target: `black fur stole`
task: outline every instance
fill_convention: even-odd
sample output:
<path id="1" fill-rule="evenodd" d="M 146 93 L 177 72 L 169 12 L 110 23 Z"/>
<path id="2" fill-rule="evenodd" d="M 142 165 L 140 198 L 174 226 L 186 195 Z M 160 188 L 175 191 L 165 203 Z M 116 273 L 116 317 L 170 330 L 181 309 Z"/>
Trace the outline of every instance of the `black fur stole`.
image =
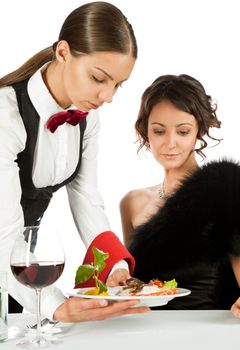
<path id="1" fill-rule="evenodd" d="M 145 281 L 153 278 L 169 276 L 175 277 L 180 272 L 185 272 L 203 265 L 209 265 L 213 266 L 229 258 L 229 254 L 240 255 L 240 164 L 227 160 L 210 162 L 200 168 L 182 182 L 181 186 L 174 195 L 167 200 L 165 205 L 146 223 L 136 229 L 129 249 L 136 261 L 135 276 Z"/>

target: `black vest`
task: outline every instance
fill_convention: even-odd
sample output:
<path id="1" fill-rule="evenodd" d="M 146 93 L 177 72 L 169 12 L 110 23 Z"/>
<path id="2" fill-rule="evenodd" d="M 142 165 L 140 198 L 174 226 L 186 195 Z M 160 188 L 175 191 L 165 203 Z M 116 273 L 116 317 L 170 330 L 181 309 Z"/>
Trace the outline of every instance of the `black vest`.
<path id="1" fill-rule="evenodd" d="M 28 95 L 27 88 L 28 80 L 18 83 L 12 85 L 16 93 L 19 111 L 25 127 L 27 135 L 26 147 L 18 156 L 16 161 L 19 167 L 19 173 L 22 191 L 21 204 L 23 209 L 25 226 L 33 225 L 36 224 L 43 215 L 48 206 L 54 192 L 63 186 L 71 182 L 76 176 L 81 164 L 82 152 L 83 137 L 86 126 L 86 119 L 82 120 L 79 125 L 81 138 L 80 143 L 79 160 L 76 168 L 73 174 L 67 179 L 61 183 L 53 186 L 49 186 L 42 188 L 36 188 L 33 183 L 32 178 L 32 172 L 34 157 L 34 153 L 37 139 L 39 123 L 39 116 Z"/>

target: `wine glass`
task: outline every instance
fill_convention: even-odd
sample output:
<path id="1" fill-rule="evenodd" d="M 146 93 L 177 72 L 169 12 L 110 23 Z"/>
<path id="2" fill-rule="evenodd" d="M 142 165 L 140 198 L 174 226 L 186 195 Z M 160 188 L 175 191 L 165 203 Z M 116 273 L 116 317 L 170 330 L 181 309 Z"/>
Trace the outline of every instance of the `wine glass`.
<path id="1" fill-rule="evenodd" d="M 17 237 L 12 250 L 10 263 L 13 274 L 16 279 L 25 286 L 35 289 L 36 293 L 37 305 L 36 314 L 37 312 L 37 331 L 34 335 L 33 338 L 29 337 L 23 339 L 17 345 L 24 348 L 44 348 L 56 343 L 45 337 L 41 331 L 41 318 L 40 301 L 42 288 L 46 287 L 54 283 L 61 275 L 64 268 L 65 260 L 64 251 L 59 237 L 56 230 L 47 226 L 42 225 L 40 226 L 27 226 Z"/>

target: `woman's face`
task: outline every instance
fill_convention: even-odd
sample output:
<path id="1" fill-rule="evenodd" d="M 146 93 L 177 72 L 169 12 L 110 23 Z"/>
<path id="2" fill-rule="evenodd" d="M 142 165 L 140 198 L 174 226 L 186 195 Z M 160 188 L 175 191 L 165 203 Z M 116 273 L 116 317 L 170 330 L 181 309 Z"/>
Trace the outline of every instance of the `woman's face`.
<path id="1" fill-rule="evenodd" d="M 194 116 L 178 109 L 169 101 L 164 100 L 154 106 L 151 111 L 148 122 L 148 138 L 151 151 L 156 160 L 166 169 L 180 168 L 188 161 L 190 157 L 194 157 L 193 151 L 195 147 L 198 128 L 197 122 Z"/>
<path id="2" fill-rule="evenodd" d="M 135 60 L 131 55 L 112 52 L 97 52 L 93 54 L 74 57 L 69 51 L 65 58 L 61 63 L 62 97 L 61 105 L 66 107 L 72 104 L 83 111 L 89 111 L 92 109 L 96 109 L 106 103 L 110 103 L 119 86 L 128 79 L 134 66 Z"/>

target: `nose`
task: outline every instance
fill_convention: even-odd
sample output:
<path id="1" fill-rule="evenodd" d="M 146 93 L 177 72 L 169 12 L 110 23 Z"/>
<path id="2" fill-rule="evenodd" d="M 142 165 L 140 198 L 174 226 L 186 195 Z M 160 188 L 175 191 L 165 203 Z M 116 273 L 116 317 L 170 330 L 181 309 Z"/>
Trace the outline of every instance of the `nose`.
<path id="1" fill-rule="evenodd" d="M 167 148 L 170 150 L 175 148 L 176 146 L 176 140 L 175 135 L 171 133 L 171 134 L 166 135 L 166 140 L 165 140 Z"/>
<path id="2" fill-rule="evenodd" d="M 110 103 L 112 102 L 115 91 L 111 88 L 107 88 L 103 89 L 103 90 L 99 92 L 99 99 L 103 102 Z"/>

